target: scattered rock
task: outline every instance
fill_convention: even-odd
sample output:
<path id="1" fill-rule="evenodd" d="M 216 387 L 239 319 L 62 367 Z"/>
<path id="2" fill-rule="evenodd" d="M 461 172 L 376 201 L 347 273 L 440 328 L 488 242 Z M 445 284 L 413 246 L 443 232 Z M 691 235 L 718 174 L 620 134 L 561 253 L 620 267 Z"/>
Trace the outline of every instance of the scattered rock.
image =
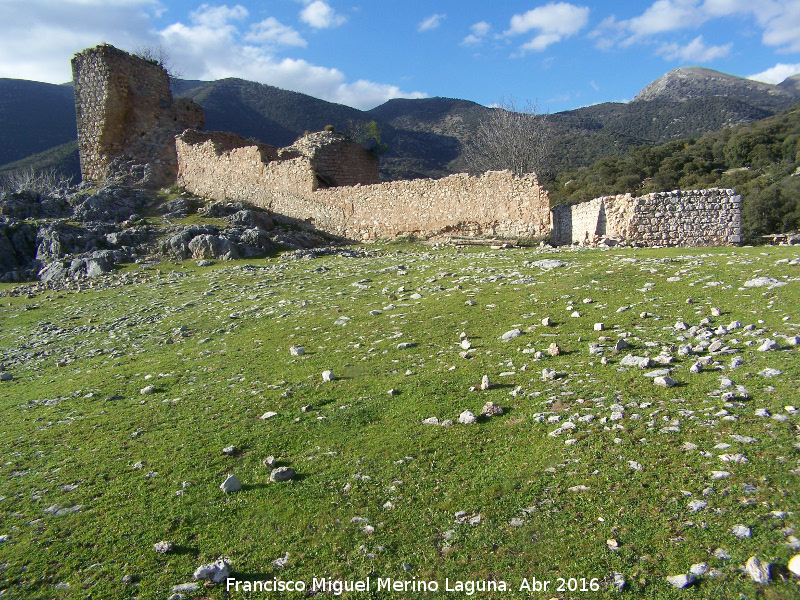
<path id="1" fill-rule="evenodd" d="M 226 558 L 221 557 L 214 562 L 214 563 L 202 565 L 196 569 L 192 577 L 197 580 L 205 580 L 214 583 L 219 583 L 225 580 L 230 573 L 230 565 Z"/>
<path id="2" fill-rule="evenodd" d="M 659 377 L 655 377 L 653 381 L 655 385 L 662 387 L 673 387 L 677 385 L 677 381 L 669 377 L 665 376 L 661 376 Z"/>
<path id="3" fill-rule="evenodd" d="M 620 366 L 627 367 L 637 367 L 643 369 L 651 367 L 651 362 L 649 357 L 641 357 L 628 354 L 620 362 Z"/>
<path id="4" fill-rule="evenodd" d="M 294 469 L 290 467 L 280 467 L 273 470 L 270 474 L 270 481 L 275 482 L 285 481 L 293 479 L 297 475 Z"/>
<path id="5" fill-rule="evenodd" d="M 743 539 L 751 537 L 751 529 L 748 527 L 740 524 L 733 527 L 730 531 L 732 534 L 738 538 Z"/>
<path id="6" fill-rule="evenodd" d="M 743 287 L 767 287 L 771 289 L 777 287 L 785 286 L 789 282 L 781 281 L 773 278 L 762 276 L 745 282 Z"/>
<path id="7" fill-rule="evenodd" d="M 486 390 L 490 389 L 491 385 L 491 383 L 490 379 L 487 375 L 483 375 L 480 388 L 482 389 L 480 390 Z"/>
<path id="8" fill-rule="evenodd" d="M 458 422 L 462 424 L 473 424 L 477 422 L 477 418 L 470 410 L 465 410 L 459 415 Z"/>
<path id="9" fill-rule="evenodd" d="M 787 566 L 789 571 L 793 573 L 795 576 L 800 577 L 800 555 L 794 555 L 789 561 Z"/>
<path id="10" fill-rule="evenodd" d="M 686 574 L 669 576 L 665 579 L 674 587 L 678 589 L 682 589 L 686 588 L 690 586 L 696 581 L 696 577 L 693 574 L 690 573 Z"/>
<path id="11" fill-rule="evenodd" d="M 173 550 L 174 546 L 174 543 L 170 541 L 160 541 L 154 544 L 154 550 L 159 554 L 165 554 Z"/>
<path id="12" fill-rule="evenodd" d="M 529 266 L 548 270 L 562 267 L 567 264 L 559 260 L 553 259 L 543 259 L 541 260 L 533 261 L 529 263 Z"/>
<path id="13" fill-rule="evenodd" d="M 230 493 L 235 492 L 241 490 L 241 483 L 235 475 L 231 473 L 226 479 L 220 486 L 221 490 L 226 493 Z"/>
<path id="14" fill-rule="evenodd" d="M 291 348 L 290 346 L 290 355 L 293 356 L 300 356 L 304 355 L 305 352 L 303 347 L 296 346 L 292 346 Z"/>
<path id="15" fill-rule="evenodd" d="M 497 404 L 493 402 L 487 402 L 482 409 L 481 415 L 489 417 L 501 415 L 503 414 L 503 409 Z"/>
<path id="16" fill-rule="evenodd" d="M 327 382 L 334 381 L 335 377 L 332 371 L 328 370 L 324 370 L 326 371 L 323 371 L 322 376 L 323 381 Z"/>
<path id="17" fill-rule="evenodd" d="M 754 582 L 761 584 L 768 584 L 770 577 L 770 563 L 762 564 L 757 556 L 753 556 L 748 559 L 744 569 Z"/>

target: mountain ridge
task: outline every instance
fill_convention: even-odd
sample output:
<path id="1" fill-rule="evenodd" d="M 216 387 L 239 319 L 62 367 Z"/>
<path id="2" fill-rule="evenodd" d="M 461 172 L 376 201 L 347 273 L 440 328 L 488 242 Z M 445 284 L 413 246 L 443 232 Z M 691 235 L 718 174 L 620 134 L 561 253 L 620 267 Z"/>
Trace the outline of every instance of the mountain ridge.
<path id="1" fill-rule="evenodd" d="M 470 101 L 455 98 L 393 99 L 366 111 L 322 100 L 308 95 L 237 78 L 205 82 L 194 80 L 177 83 L 176 96 L 191 98 L 206 110 L 206 129 L 229 131 L 278 147 L 288 146 L 307 131 L 319 131 L 329 124 L 349 134 L 368 121 L 376 120 L 389 150 L 381 159 L 381 173 L 384 180 L 445 176 L 465 169 L 461 148 L 473 138 L 479 122 L 494 109 Z M 557 142 L 552 159 L 553 172 L 588 165 L 605 156 L 618 156 L 631 146 L 656 144 L 682 138 L 695 137 L 730 126 L 755 121 L 780 112 L 800 100 L 800 73 L 777 85 L 762 83 L 700 67 L 683 67 L 671 71 L 646 86 L 630 103 L 603 103 L 547 115 Z M 74 159 L 64 160 L 64 150 L 54 154 L 46 151 L 76 139 L 74 100 L 70 86 L 0 79 L 0 124 L 18 125 L 0 128 L 0 170 L 38 153 L 59 165 L 75 164 Z"/>

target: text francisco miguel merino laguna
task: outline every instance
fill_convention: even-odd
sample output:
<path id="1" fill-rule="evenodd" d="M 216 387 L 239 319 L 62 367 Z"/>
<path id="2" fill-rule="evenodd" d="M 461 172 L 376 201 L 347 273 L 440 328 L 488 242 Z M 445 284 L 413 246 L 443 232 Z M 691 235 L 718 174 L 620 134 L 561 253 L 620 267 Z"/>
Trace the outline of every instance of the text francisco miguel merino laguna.
<path id="1" fill-rule="evenodd" d="M 359 580 L 337 580 L 326 578 L 313 578 L 308 590 L 331 593 L 337 595 L 347 592 L 359 591 L 420 592 L 459 592 L 469 596 L 477 592 L 500 591 L 509 591 L 509 585 L 503 581 L 470 580 L 466 581 L 445 579 L 444 584 L 434 580 L 424 581 L 414 578 L 410 580 L 399 580 L 388 578 L 373 579 L 369 577 Z M 305 581 L 280 580 L 276 579 L 251 581 L 241 581 L 229 576 L 226 580 L 226 591 L 231 592 L 305 592 L 308 585 Z"/>

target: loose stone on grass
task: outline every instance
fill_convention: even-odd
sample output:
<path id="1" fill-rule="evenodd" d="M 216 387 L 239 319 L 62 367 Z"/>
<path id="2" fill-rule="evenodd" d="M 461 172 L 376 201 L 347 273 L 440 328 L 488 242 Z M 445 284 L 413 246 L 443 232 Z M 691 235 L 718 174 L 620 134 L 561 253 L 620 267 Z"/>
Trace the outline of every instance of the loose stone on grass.
<path id="1" fill-rule="evenodd" d="M 236 492 L 241 490 L 241 483 L 237 477 L 233 473 L 226 478 L 226 479 L 220 486 L 220 488 L 223 492 L 228 493 Z"/>
<path id="2" fill-rule="evenodd" d="M 503 409 L 497 404 L 493 402 L 487 402 L 482 409 L 481 415 L 489 417 L 501 415 L 503 414 Z"/>
<path id="3" fill-rule="evenodd" d="M 750 557 L 745 565 L 745 570 L 746 572 L 754 582 L 761 584 L 765 584 L 769 583 L 770 577 L 770 563 L 762 563 L 757 556 Z"/>
<path id="4" fill-rule="evenodd" d="M 678 589 L 683 589 L 688 587 L 692 585 L 696 580 L 695 574 L 687 573 L 689 574 L 675 575 L 666 577 L 667 581 L 674 587 Z"/>
<path id="5" fill-rule="evenodd" d="M 270 481 L 274 482 L 278 482 L 285 481 L 293 479 L 297 475 L 294 469 L 290 467 L 280 467 L 273 470 L 270 475 Z"/>
<path id="6" fill-rule="evenodd" d="M 460 414 L 458 419 L 459 423 L 464 424 L 473 424 L 477 422 L 477 418 L 474 413 L 468 410 L 465 410 Z"/>
<path id="7" fill-rule="evenodd" d="M 173 550 L 174 546 L 174 543 L 170 541 L 160 541 L 154 544 L 154 550 L 159 554 L 165 554 Z"/>
<path id="8" fill-rule="evenodd" d="M 221 557 L 213 563 L 202 565 L 196 569 L 192 577 L 197 580 L 205 580 L 214 583 L 219 583 L 225 580 L 230 573 L 230 565 L 226 558 Z"/>
<path id="9" fill-rule="evenodd" d="M 730 532 L 736 537 L 742 539 L 751 538 L 751 529 L 748 527 L 740 524 L 731 528 Z"/>

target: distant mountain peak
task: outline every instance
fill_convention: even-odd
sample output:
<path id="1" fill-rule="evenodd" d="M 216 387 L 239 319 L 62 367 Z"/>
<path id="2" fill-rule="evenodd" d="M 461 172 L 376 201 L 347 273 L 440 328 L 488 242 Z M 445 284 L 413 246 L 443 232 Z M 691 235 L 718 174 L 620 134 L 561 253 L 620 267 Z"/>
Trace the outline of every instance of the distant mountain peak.
<path id="1" fill-rule="evenodd" d="M 701 67 L 693 66 L 678 68 L 667 73 L 646 86 L 634 99 L 634 101 L 644 101 L 663 100 L 683 102 L 709 96 L 733 96 L 741 99 L 750 98 L 763 103 L 766 98 L 773 97 L 782 105 L 800 100 L 800 91 L 788 84 L 779 86 L 740 77 Z"/>

